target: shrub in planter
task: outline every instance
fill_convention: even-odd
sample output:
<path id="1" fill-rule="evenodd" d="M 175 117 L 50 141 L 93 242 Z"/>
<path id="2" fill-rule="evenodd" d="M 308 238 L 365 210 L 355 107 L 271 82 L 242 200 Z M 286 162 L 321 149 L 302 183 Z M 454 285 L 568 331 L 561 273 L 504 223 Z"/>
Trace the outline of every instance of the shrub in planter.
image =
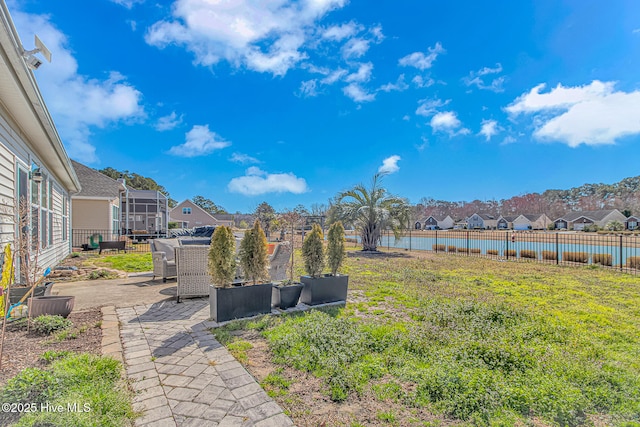
<path id="1" fill-rule="evenodd" d="M 533 259 L 537 259 L 537 252 L 533 250 L 521 250 L 520 253 L 520 257 L 522 258 Z"/>
<path id="2" fill-rule="evenodd" d="M 583 263 L 588 263 L 589 261 L 589 254 L 586 252 L 563 252 L 562 256 L 562 260 L 565 261 Z"/>
<path id="3" fill-rule="evenodd" d="M 235 248 L 235 238 L 230 227 L 224 226 L 220 226 L 215 229 L 212 237 L 208 254 L 208 270 L 213 282 L 215 286 L 223 288 L 229 287 L 233 281 L 236 273 Z"/>
<path id="4" fill-rule="evenodd" d="M 497 256 L 499 253 L 499 251 L 497 250 L 490 249 L 486 251 L 487 255 L 492 255 Z"/>
<path id="5" fill-rule="evenodd" d="M 465 247 L 458 247 L 457 250 L 458 253 L 467 253 L 468 251 L 469 250 Z"/>
<path id="6" fill-rule="evenodd" d="M 450 252 L 455 253 L 457 251 L 457 247 L 452 245 L 448 245 L 450 246 L 447 246 L 447 251 Z"/>
<path id="7" fill-rule="evenodd" d="M 212 239 L 211 248 L 218 247 L 221 251 L 210 250 L 209 257 L 209 271 L 214 281 L 219 287 L 210 286 L 210 314 L 212 319 L 219 322 L 271 312 L 272 284 L 255 284 L 268 278 L 267 240 L 258 220 L 252 229 L 246 231 L 240 245 L 240 262 L 246 277 L 253 282 L 253 286 L 245 286 L 227 287 L 231 283 L 235 274 L 235 263 L 229 260 L 229 256 L 235 256 L 235 239 L 228 229 L 220 232 Z"/>
<path id="8" fill-rule="evenodd" d="M 323 236 L 321 228 L 318 224 L 314 224 L 312 230 L 305 239 L 302 246 L 302 255 L 303 257 L 305 270 L 310 277 L 315 278 L 319 278 L 324 267 L 324 258 Z"/>
<path id="9" fill-rule="evenodd" d="M 517 251 L 515 250 L 510 249 L 505 251 L 505 256 L 507 256 L 511 258 L 515 258 L 517 255 Z"/>
<path id="10" fill-rule="evenodd" d="M 557 252 L 544 250 L 543 252 L 542 250 L 542 256 L 543 260 L 556 260 L 557 258 Z"/>
<path id="11" fill-rule="evenodd" d="M 337 221 L 330 226 L 328 233 L 327 254 L 326 253 L 327 263 L 332 276 L 337 276 L 337 271 L 341 266 L 346 255 L 345 244 L 345 235 L 344 228 L 341 222 Z"/>
<path id="12" fill-rule="evenodd" d="M 473 254 L 481 254 L 481 249 L 477 248 L 471 248 L 469 252 Z"/>
<path id="13" fill-rule="evenodd" d="M 446 250 L 446 246 L 442 244 L 436 244 L 432 245 L 432 250 L 440 252 L 445 252 Z"/>
<path id="14" fill-rule="evenodd" d="M 302 247 L 302 254 L 306 271 L 309 276 L 302 276 L 301 281 L 304 286 L 299 300 L 306 304 L 312 305 L 331 302 L 346 301 L 348 285 L 348 276 L 337 275 L 337 268 L 333 271 L 336 275 L 321 275 L 324 265 L 324 255 L 322 229 L 315 223 L 311 232 L 307 235 Z M 333 253 L 329 257 L 332 269 L 341 264 L 344 253 L 340 247 L 344 237 L 344 230 L 341 225 L 334 224 L 333 234 L 328 252 Z"/>
<path id="15" fill-rule="evenodd" d="M 595 264 L 600 264 L 604 266 L 612 266 L 612 255 L 610 254 L 593 254 L 592 258 L 592 262 Z"/>

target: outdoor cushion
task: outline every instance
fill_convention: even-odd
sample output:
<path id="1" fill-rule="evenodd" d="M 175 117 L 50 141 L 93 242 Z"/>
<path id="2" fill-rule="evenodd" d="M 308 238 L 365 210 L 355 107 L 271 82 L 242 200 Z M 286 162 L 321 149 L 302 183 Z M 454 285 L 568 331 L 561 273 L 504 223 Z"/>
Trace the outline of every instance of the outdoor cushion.
<path id="1" fill-rule="evenodd" d="M 154 244 L 156 252 L 164 252 L 166 257 L 167 261 L 175 261 L 175 255 L 174 248 L 179 246 L 179 243 L 177 239 L 154 239 Z"/>

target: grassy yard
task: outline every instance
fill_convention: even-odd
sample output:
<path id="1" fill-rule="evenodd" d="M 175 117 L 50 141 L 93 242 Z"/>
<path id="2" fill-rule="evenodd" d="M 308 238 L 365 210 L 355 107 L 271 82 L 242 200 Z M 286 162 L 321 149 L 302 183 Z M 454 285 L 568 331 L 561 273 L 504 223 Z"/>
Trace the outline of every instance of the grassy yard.
<path id="1" fill-rule="evenodd" d="M 261 383 L 291 413 L 297 425 L 310 425 L 311 410 L 297 407 L 292 391 L 297 381 L 314 378 L 321 383 L 320 391 L 338 412 L 366 403 L 379 411 L 339 418 L 338 425 L 446 425 L 450 424 L 564 426 L 595 425 L 640 426 L 640 279 L 597 267 L 563 267 L 431 254 L 409 255 L 405 252 L 370 257 L 351 251 L 343 272 L 350 275 L 350 296 L 346 308 L 277 317 L 268 316 L 253 322 L 235 322 L 213 333 L 251 368 L 251 347 L 257 344 L 255 330 L 266 344 L 265 356 L 277 367 Z M 283 375 L 288 368 L 300 374 Z"/>
<path id="2" fill-rule="evenodd" d="M 127 272 L 139 272 L 152 271 L 153 267 L 152 256 L 150 252 L 143 253 L 131 252 L 130 253 L 113 255 L 102 256 L 92 260 L 92 264 L 98 266 L 110 268 Z"/>

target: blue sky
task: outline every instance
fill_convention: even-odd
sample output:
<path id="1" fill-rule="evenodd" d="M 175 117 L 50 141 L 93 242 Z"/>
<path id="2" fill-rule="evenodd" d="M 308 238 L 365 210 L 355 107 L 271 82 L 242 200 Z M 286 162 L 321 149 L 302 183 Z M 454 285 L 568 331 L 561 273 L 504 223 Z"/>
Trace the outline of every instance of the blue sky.
<path id="1" fill-rule="evenodd" d="M 179 201 L 200 194 L 231 211 L 250 212 L 263 200 L 279 209 L 322 202 L 359 182 L 367 182 L 377 170 L 386 170 L 385 187 L 415 203 L 423 196 L 446 200 L 499 199 L 552 188 L 563 189 L 594 182 L 612 183 L 626 177 L 639 175 L 640 113 L 640 1 L 425 1 L 373 2 L 360 0 L 181 0 L 158 2 L 149 0 L 37 1 L 9 1 L 9 7 L 26 49 L 31 49 L 35 32 L 53 53 L 53 60 L 34 72 L 70 157 L 95 168 L 112 167 L 152 177 Z"/>

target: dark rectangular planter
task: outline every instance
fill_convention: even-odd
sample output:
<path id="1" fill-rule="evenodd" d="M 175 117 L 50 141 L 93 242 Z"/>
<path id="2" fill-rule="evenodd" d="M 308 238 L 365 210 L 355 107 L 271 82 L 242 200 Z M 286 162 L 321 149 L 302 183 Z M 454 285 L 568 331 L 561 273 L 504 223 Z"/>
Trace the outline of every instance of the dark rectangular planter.
<path id="1" fill-rule="evenodd" d="M 31 287 L 12 285 L 10 291 L 10 304 L 15 304 L 19 302 L 29 290 Z M 47 282 L 43 284 L 36 286 L 32 292 L 29 297 L 49 296 L 54 282 Z"/>
<path id="2" fill-rule="evenodd" d="M 295 284 L 284 286 L 278 285 L 273 287 L 272 300 L 272 304 L 274 307 L 278 307 L 282 309 L 287 309 L 296 306 L 298 303 L 303 287 L 302 283 L 293 283 Z"/>
<path id="3" fill-rule="evenodd" d="M 348 275 L 342 275 L 334 276 L 327 275 L 317 278 L 313 278 L 309 276 L 301 276 L 301 281 L 304 286 L 300 298 L 300 302 L 309 305 L 313 305 L 333 302 L 346 301 L 348 286 Z"/>
<path id="4" fill-rule="evenodd" d="M 217 322 L 220 322 L 267 313 L 271 313 L 272 283 L 266 284 L 247 286 L 235 286 L 227 288 L 217 288 L 211 285 L 209 298 L 210 306 L 210 318 Z"/>

